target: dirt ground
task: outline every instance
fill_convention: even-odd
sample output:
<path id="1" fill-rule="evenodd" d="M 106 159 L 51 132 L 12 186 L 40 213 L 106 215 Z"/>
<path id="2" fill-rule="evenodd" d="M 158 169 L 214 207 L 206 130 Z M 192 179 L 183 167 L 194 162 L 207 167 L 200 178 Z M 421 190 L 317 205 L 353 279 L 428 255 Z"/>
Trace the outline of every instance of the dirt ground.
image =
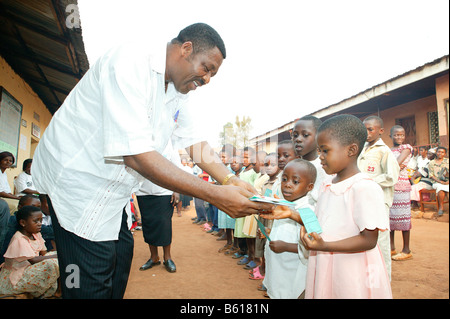
<path id="1" fill-rule="evenodd" d="M 217 241 L 217 237 L 203 231 L 200 226 L 193 224 L 191 218 L 195 216 L 195 211 L 192 207 L 179 217 L 174 213 L 173 222 L 172 257 L 178 270 L 173 274 L 166 271 L 163 265 L 157 266 L 145 271 L 140 271 L 139 267 L 147 261 L 150 255 L 148 245 L 143 241 L 142 231 L 134 231 L 135 245 L 133 263 L 127 288 L 124 299 L 267 299 L 257 288 L 261 281 L 248 279 L 248 271 L 237 265 L 237 260 L 218 252 L 226 241 Z M 407 261 L 392 261 L 392 290 L 394 299 L 449 299 L 449 233 L 448 212 L 438 220 L 426 218 L 413 218 L 410 245 L 414 258 Z M 401 233 L 397 232 L 395 237 L 397 250 L 401 249 L 402 245 Z M 158 248 L 161 260 L 162 258 L 162 248 Z"/>

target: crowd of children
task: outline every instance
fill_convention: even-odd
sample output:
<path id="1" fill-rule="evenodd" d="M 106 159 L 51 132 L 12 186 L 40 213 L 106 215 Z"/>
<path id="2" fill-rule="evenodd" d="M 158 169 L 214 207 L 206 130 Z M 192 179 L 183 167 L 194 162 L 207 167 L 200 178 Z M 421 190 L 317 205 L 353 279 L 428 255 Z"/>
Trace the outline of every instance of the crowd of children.
<path id="1" fill-rule="evenodd" d="M 430 161 L 437 150 L 422 148 L 420 154 L 415 157 L 413 147 L 405 142 L 405 129 L 396 125 L 390 131 L 393 147 L 389 148 L 381 138 L 384 131 L 383 119 L 374 115 L 362 120 L 350 115 L 338 115 L 324 122 L 312 116 L 305 116 L 296 122 L 291 134 L 292 139 L 278 142 L 277 153 L 269 153 L 263 158 L 249 147 L 233 153 L 222 150 L 222 160 L 236 176 L 252 184 L 261 196 L 284 199 L 295 203 L 295 209 L 279 205 L 271 213 L 250 216 L 234 220 L 228 217 L 228 223 L 219 223 L 227 242 L 218 252 L 236 259 L 238 264 L 249 271 L 249 280 L 261 280 L 258 290 L 264 291 L 265 296 L 274 299 L 321 298 L 392 298 L 391 285 L 391 260 L 398 261 L 413 258 L 408 240 L 411 227 L 411 200 L 418 200 L 416 194 L 422 188 L 435 188 L 439 198 L 442 192 L 448 192 L 448 167 L 447 150 L 442 147 L 436 148 L 440 154 L 438 160 Z M 307 233 L 300 211 L 314 211 L 322 232 Z M 396 251 L 394 237 L 396 231 L 402 232 L 403 246 L 400 252 Z M 257 223 L 249 223 L 257 219 L 262 227 L 254 233 Z"/>
<path id="2" fill-rule="evenodd" d="M 400 261 L 412 258 L 410 243 L 411 217 L 411 204 L 420 201 L 420 189 L 435 189 L 439 204 L 438 214 L 442 216 L 444 199 L 449 191 L 447 148 L 439 147 L 432 149 L 421 147 L 417 150 L 405 142 L 405 129 L 395 124 L 390 130 L 393 147 L 389 148 L 381 138 L 384 128 L 382 118 L 372 115 L 362 121 L 353 115 L 338 115 L 323 122 L 314 116 L 305 116 L 296 122 L 291 133 L 292 139 L 278 142 L 276 153 L 268 153 L 248 147 L 238 150 L 226 144 L 219 155 L 232 174 L 253 186 L 260 196 L 281 199 L 294 203 L 295 208 L 276 204 L 273 211 L 234 219 L 209 204 L 194 198 L 197 214 L 194 223 L 203 225 L 204 230 L 221 237 L 216 240 L 225 240 L 225 245 L 217 251 L 234 259 L 247 271 L 250 280 L 260 280 L 259 290 L 272 299 L 331 298 L 392 298 L 390 283 L 391 277 L 391 260 Z M 0 258 L 4 260 L 0 272 L 0 295 L 28 293 L 34 297 L 53 297 L 58 287 L 59 269 L 53 234 L 43 223 L 44 215 L 40 199 L 31 193 L 20 197 L 17 213 L 10 215 Z M 183 162 L 185 170 L 211 182 L 216 182 L 191 162 Z M 180 203 L 176 207 L 178 215 L 191 204 L 192 197 L 181 195 Z M 321 231 L 308 232 L 307 224 L 312 216 L 317 219 Z M 396 230 L 402 233 L 402 249 L 397 253 L 394 240 Z M 0 161 L 5 168 L 12 161 L 7 156 Z"/>

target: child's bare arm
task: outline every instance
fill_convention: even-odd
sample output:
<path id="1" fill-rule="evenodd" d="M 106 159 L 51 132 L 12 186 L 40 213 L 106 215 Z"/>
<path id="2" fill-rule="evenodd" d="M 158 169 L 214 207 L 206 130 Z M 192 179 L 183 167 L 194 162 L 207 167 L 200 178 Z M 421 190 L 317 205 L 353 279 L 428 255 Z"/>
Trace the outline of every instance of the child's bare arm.
<path id="1" fill-rule="evenodd" d="M 271 241 L 269 244 L 270 249 L 274 252 L 277 253 L 287 252 L 298 253 L 298 244 L 296 243 L 289 243 L 282 241 L 279 240 L 275 241 Z"/>
<path id="2" fill-rule="evenodd" d="M 272 220 L 275 219 L 284 219 L 289 218 L 297 222 L 298 223 L 303 225 L 300 215 L 297 211 L 290 208 L 286 206 L 284 206 L 278 205 L 280 206 L 275 206 L 275 207 L 271 212 L 265 213 L 261 213 L 260 216 L 266 219 Z"/>
<path id="3" fill-rule="evenodd" d="M 378 237 L 378 229 L 372 230 L 365 229 L 358 235 L 341 240 L 337 241 L 329 242 L 324 241 L 322 237 L 316 233 L 307 234 L 305 229 L 303 226 L 300 233 L 300 237 L 304 246 L 309 250 L 313 250 L 331 252 L 343 252 L 350 253 L 366 251 L 372 249 L 376 246 Z"/>
<path id="4" fill-rule="evenodd" d="M 39 256 L 34 257 L 27 260 L 32 264 L 34 264 L 42 261 L 48 259 L 53 258 L 57 258 L 57 254 L 48 255 L 47 252 L 48 251 L 41 251 Z"/>

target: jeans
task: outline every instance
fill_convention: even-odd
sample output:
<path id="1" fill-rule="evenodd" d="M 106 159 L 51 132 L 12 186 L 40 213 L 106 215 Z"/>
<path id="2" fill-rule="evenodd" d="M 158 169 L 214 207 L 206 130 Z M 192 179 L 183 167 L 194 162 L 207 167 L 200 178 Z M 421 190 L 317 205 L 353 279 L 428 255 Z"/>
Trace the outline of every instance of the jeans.
<path id="1" fill-rule="evenodd" d="M 207 214 L 206 209 L 204 206 L 204 202 L 202 199 L 194 198 L 194 202 L 198 221 L 206 221 L 207 216 L 205 215 Z"/>
<path id="2" fill-rule="evenodd" d="M 217 231 L 219 230 L 218 225 L 218 211 L 217 207 L 216 207 L 211 204 L 209 204 L 208 213 L 208 220 L 212 222 L 212 229 L 213 231 Z"/>

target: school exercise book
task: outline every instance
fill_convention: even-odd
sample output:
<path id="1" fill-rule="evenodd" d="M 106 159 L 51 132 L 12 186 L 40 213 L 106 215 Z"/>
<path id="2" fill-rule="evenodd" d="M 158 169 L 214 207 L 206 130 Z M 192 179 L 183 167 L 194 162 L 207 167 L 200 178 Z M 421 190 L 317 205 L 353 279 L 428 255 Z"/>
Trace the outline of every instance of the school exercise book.
<path id="1" fill-rule="evenodd" d="M 287 206 L 293 209 L 295 209 L 296 204 L 292 202 L 282 199 L 275 198 L 271 197 L 261 196 L 256 195 L 250 198 L 248 198 L 252 201 L 269 203 L 277 205 Z"/>

